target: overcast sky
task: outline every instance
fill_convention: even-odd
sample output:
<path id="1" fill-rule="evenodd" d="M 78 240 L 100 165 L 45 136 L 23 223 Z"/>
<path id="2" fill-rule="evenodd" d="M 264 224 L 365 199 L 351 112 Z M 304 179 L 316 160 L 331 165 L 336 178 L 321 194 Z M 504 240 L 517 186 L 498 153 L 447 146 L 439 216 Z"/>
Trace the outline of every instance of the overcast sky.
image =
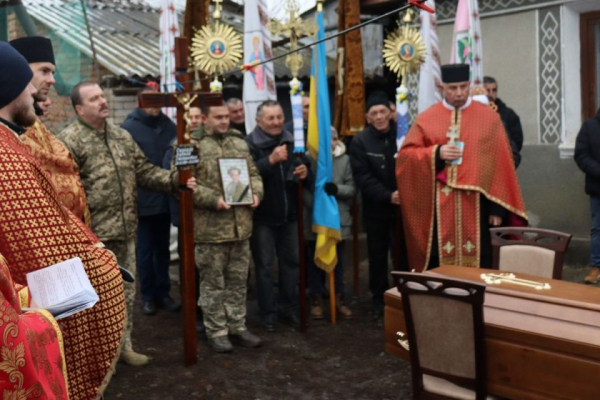
<path id="1" fill-rule="evenodd" d="M 269 9 L 270 17 L 284 18 L 286 16 L 285 5 L 288 2 L 285 0 L 266 0 Z M 300 12 L 303 12 L 315 6 L 317 0 L 296 0 L 300 7 Z M 143 0 L 141 1 L 158 8 L 162 2 L 162 0 Z M 185 8 L 186 0 L 174 0 L 177 8 L 182 10 Z M 242 4 L 244 3 L 244 0 L 231 0 L 237 3 Z"/>

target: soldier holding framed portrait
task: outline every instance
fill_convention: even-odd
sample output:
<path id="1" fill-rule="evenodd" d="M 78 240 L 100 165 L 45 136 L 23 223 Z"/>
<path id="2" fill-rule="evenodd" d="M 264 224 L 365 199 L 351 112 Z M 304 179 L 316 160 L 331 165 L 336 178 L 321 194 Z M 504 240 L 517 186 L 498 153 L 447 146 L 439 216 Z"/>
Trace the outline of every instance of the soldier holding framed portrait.
<path id="1" fill-rule="evenodd" d="M 253 211 L 260 203 L 263 193 L 262 179 L 251 157 L 249 149 L 240 132 L 230 128 L 229 109 L 224 105 L 202 109 L 202 124 L 192 135 L 192 143 L 198 148 L 199 161 L 193 172 L 198 184 L 194 194 L 194 222 L 195 258 L 200 277 L 200 295 L 199 304 L 203 311 L 204 323 L 210 346 L 217 352 L 231 352 L 233 348 L 230 338 L 244 347 L 259 347 L 261 339 L 248 331 L 245 324 L 247 280 L 250 257 L 249 239 L 252 233 Z"/>

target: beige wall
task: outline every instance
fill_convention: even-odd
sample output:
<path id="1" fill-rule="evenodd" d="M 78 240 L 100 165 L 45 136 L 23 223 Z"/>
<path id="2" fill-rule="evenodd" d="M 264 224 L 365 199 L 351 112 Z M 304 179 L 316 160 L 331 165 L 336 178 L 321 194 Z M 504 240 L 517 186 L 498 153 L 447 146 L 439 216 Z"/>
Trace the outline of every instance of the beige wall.
<path id="1" fill-rule="evenodd" d="M 499 97 L 520 116 L 524 132 L 524 139 L 527 144 L 539 144 L 538 119 L 537 57 L 536 10 L 521 13 L 485 18 L 481 20 L 484 74 L 495 77 L 499 85 Z M 440 49 L 443 64 L 449 62 L 450 58 L 453 24 L 439 25 L 438 33 Z"/>

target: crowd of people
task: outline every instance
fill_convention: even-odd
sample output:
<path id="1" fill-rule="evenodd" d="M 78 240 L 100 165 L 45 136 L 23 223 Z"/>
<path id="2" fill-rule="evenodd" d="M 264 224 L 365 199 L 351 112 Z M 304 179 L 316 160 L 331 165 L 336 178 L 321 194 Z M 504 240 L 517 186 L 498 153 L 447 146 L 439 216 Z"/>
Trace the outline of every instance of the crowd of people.
<path id="1" fill-rule="evenodd" d="M 0 216 L 0 287 L 6 313 L 15 324 L 53 326 L 54 340 L 48 340 L 48 353 L 63 354 L 57 345 L 64 337 L 64 355 L 56 369 L 40 377 L 40 371 L 28 371 L 26 382 L 39 381 L 43 391 L 67 391 L 66 376 L 70 398 L 92 398 L 102 391 L 113 370 L 116 358 L 136 367 L 150 362 L 148 357 L 134 350 L 131 339 L 136 283 L 124 282 L 118 266 L 139 277 L 143 313 L 151 317 L 161 309 L 176 313 L 181 307 L 170 295 L 169 262 L 169 232 L 171 223 L 177 226 L 180 220 L 176 199 L 180 190 L 193 190 L 195 259 L 197 271 L 199 330 L 205 331 L 210 345 L 216 352 L 231 352 L 234 344 L 253 348 L 261 345 L 261 339 L 246 327 L 246 295 L 252 259 L 262 328 L 273 332 L 280 321 L 299 327 L 299 251 L 307 253 L 311 319 L 324 319 L 323 298 L 327 295 L 326 276 L 313 262 L 317 236 L 310 230 L 316 163 L 308 154 L 294 157 L 294 139 L 280 103 L 270 100 L 257 107 L 256 128 L 247 133 L 242 100 L 230 98 L 223 105 L 190 109 L 191 137 L 200 157 L 184 189 L 180 189 L 172 158 L 177 126 L 157 108 L 137 107 L 119 127 L 109 122 L 109 107 L 102 88 L 93 81 L 80 82 L 70 93 L 77 119 L 54 136 L 39 119 L 48 111 L 48 94 L 54 82 L 55 63 L 50 40 L 38 36 L 0 44 L 0 192 L 3 210 Z M 490 267 L 489 227 L 525 223 L 527 218 L 515 171 L 522 138 L 505 133 L 521 123 L 491 91 L 489 96 L 498 106 L 496 111 L 471 99 L 468 65 L 451 65 L 442 67 L 444 100 L 417 117 L 401 148 L 397 149 L 394 103 L 382 92 L 375 92 L 366 100 L 366 128 L 351 140 L 341 140 L 333 127 L 331 133 L 332 179 L 323 190 L 338 201 L 342 240 L 337 244 L 338 264 L 335 270 L 336 313 L 344 319 L 355 315 L 344 300 L 344 245 L 351 236 L 353 199 L 359 194 L 367 241 L 370 290 L 373 302 L 372 316 L 377 319 L 383 316 L 383 293 L 391 287 L 388 270 L 391 259 L 397 269 L 423 271 L 443 264 Z M 35 319 L 21 312 L 25 274 L 73 257 L 80 257 L 100 301 L 92 308 L 57 323 L 41 310 Z M 298 249 L 298 208 L 304 207 L 306 249 Z M 229 167 L 226 171 L 230 184 L 223 185 L 222 159 L 239 159 L 247 168 Z M 305 204 L 298 204 L 297 184 L 303 182 Z M 309 98 L 303 98 L 305 133 L 308 119 Z M 33 346 L 24 335 L 14 339 Z M 151 85 L 143 91 L 157 91 Z M 248 182 L 239 183 L 245 173 Z"/>

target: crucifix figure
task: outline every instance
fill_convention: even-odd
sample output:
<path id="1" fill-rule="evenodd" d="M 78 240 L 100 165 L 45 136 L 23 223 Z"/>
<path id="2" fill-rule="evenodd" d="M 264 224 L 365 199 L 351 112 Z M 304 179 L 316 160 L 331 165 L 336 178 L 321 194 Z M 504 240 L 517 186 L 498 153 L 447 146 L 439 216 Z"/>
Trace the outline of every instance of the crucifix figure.
<path id="1" fill-rule="evenodd" d="M 189 111 L 190 107 L 197 107 L 218 106 L 224 104 L 221 94 L 215 94 L 199 92 L 190 93 L 190 78 L 188 74 L 189 42 L 187 38 L 180 37 L 175 39 L 175 68 L 179 72 L 177 76 L 180 82 L 189 82 L 183 85 L 188 92 L 180 93 L 159 93 L 145 92 L 138 95 L 139 107 L 145 108 L 177 107 L 177 145 L 183 147 L 189 147 L 190 133 L 190 122 Z M 192 192 L 184 190 L 180 194 L 181 223 L 180 227 L 183 247 L 181 265 L 181 280 L 183 289 L 184 339 L 185 365 L 191 365 L 197 362 L 196 304 L 195 281 L 195 270 L 193 228 L 193 203 Z M 192 171 L 184 165 L 179 165 L 179 182 L 181 187 L 192 175 Z"/>
<path id="2" fill-rule="evenodd" d="M 182 93 L 184 94 L 177 95 L 176 98 L 179 104 L 183 107 L 184 113 L 185 128 L 185 132 L 184 137 L 186 142 L 189 142 L 190 139 L 191 129 L 190 108 L 192 103 L 198 98 L 198 94 L 194 94 L 193 96 L 189 93 Z"/>

